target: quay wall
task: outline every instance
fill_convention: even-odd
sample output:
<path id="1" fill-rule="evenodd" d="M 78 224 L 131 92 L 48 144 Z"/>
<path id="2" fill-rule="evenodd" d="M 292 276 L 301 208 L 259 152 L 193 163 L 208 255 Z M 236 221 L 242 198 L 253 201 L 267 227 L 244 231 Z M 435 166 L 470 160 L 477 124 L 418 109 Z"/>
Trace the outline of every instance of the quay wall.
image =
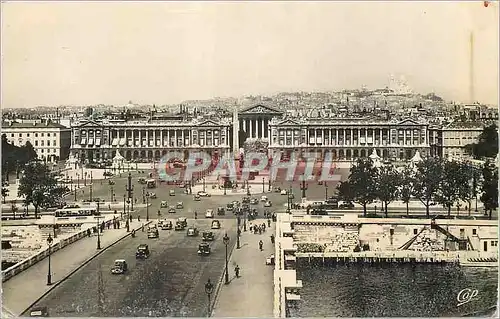
<path id="1" fill-rule="evenodd" d="M 294 233 L 294 242 L 299 248 L 298 252 L 301 252 L 301 244 L 316 244 L 322 246 L 322 252 L 353 252 L 357 245 L 362 249 L 365 244 L 370 251 L 393 251 L 400 250 L 406 244 L 405 250 L 426 251 L 451 251 L 458 250 L 458 246 L 454 243 L 447 240 L 446 232 L 460 239 L 468 240 L 470 250 L 486 252 L 497 251 L 498 239 L 498 226 L 497 221 L 473 220 L 434 220 L 441 230 L 431 228 L 432 220 L 428 219 L 419 219 L 359 218 L 355 216 L 319 216 L 294 214 L 292 218 Z M 415 239 L 409 244 L 414 237 Z"/>

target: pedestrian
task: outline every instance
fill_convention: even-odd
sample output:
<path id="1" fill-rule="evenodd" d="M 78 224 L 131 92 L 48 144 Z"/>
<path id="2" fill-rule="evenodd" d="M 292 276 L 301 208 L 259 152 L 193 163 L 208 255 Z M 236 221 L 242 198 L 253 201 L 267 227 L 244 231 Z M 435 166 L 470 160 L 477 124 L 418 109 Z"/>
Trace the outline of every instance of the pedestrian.
<path id="1" fill-rule="evenodd" d="M 91 230 L 89 229 L 87 229 L 87 235 L 89 238 L 91 234 Z"/>
<path id="2" fill-rule="evenodd" d="M 120 223 L 121 222 L 117 221 L 117 229 L 120 229 Z"/>
<path id="3" fill-rule="evenodd" d="M 159 209 L 157 213 L 158 215 L 159 218 L 161 215 L 161 211 Z"/>
<path id="4" fill-rule="evenodd" d="M 258 230 L 259 234 L 262 234 L 262 227 L 260 226 L 259 225 Z"/>
<path id="5" fill-rule="evenodd" d="M 250 232 L 254 231 L 253 230 L 253 226 L 254 225 L 250 224 L 249 229 Z"/>
<path id="6" fill-rule="evenodd" d="M 138 215 L 138 219 L 137 217 L 138 222 L 140 222 L 140 215 Z"/>
<path id="7" fill-rule="evenodd" d="M 236 265 L 235 268 L 235 272 L 236 278 L 239 278 L 240 270 L 239 265 Z"/>
<path id="8" fill-rule="evenodd" d="M 133 218 L 131 214 L 130 216 L 129 220 L 130 218 L 130 224 L 132 222 L 132 218 Z"/>
<path id="9" fill-rule="evenodd" d="M 142 232 L 144 232 L 144 224 L 142 224 L 141 229 Z"/>
<path id="10" fill-rule="evenodd" d="M 270 237 L 272 245 L 273 244 L 275 243 L 275 239 L 274 235 L 271 235 Z"/>
<path id="11" fill-rule="evenodd" d="M 271 221 L 268 217 L 267 222 L 269 228 L 271 225 Z"/>
<path id="12" fill-rule="evenodd" d="M 197 219 L 197 211 L 195 211 L 194 214 L 194 218 Z"/>
<path id="13" fill-rule="evenodd" d="M 261 239 L 259 242 L 259 247 L 260 251 L 263 251 L 263 243 Z"/>

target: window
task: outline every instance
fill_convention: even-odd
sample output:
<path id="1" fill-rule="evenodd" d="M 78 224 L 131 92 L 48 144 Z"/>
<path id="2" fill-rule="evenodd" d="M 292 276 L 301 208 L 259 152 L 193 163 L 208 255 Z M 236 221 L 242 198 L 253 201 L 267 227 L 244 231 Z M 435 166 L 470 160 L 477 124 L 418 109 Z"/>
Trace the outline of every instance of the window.
<path id="1" fill-rule="evenodd" d="M 41 137 L 44 137 L 44 133 L 41 133 Z"/>
<path id="2" fill-rule="evenodd" d="M 38 146 L 38 140 L 36 140 L 34 141 L 35 145 L 33 146 Z"/>
<path id="3" fill-rule="evenodd" d="M 38 137 L 38 133 L 35 133 L 35 137 Z"/>
<path id="4" fill-rule="evenodd" d="M 17 134 L 20 136 L 18 137 L 22 137 L 22 133 Z"/>
<path id="5" fill-rule="evenodd" d="M 11 137 L 14 137 L 14 133 L 13 134 L 12 132 Z"/>
<path id="6" fill-rule="evenodd" d="M 47 133 L 47 137 L 50 137 L 50 133 Z"/>
<path id="7" fill-rule="evenodd" d="M 57 145 L 56 140 L 53 140 L 53 146 L 56 146 Z"/>
<path id="8" fill-rule="evenodd" d="M 27 133 L 27 137 L 30 137 L 30 133 Z"/>
<path id="9" fill-rule="evenodd" d="M 44 141 L 42 140 L 41 142 L 40 140 L 41 144 L 39 145 L 44 146 Z"/>
<path id="10" fill-rule="evenodd" d="M 473 229 L 472 232 L 473 235 L 476 235 L 477 234 L 477 230 L 475 229 Z"/>
<path id="11" fill-rule="evenodd" d="M 415 235 L 418 233 L 418 229 L 414 229 L 413 232 Z"/>
<path id="12" fill-rule="evenodd" d="M 41 153 L 44 153 L 44 149 L 41 149 Z"/>
<path id="13" fill-rule="evenodd" d="M 50 146 L 50 140 L 47 140 L 47 146 Z"/>

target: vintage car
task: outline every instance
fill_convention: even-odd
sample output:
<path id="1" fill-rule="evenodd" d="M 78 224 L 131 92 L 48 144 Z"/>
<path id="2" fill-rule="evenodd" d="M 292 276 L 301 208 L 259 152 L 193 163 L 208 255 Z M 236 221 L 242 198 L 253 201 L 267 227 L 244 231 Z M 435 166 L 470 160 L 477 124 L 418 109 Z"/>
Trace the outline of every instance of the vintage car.
<path id="1" fill-rule="evenodd" d="M 233 211 L 234 209 L 235 208 L 233 203 L 228 203 L 226 206 L 226 210 L 229 211 Z"/>
<path id="2" fill-rule="evenodd" d="M 248 202 L 252 205 L 254 205 L 258 204 L 258 199 L 256 198 L 250 198 L 252 199 Z"/>
<path id="3" fill-rule="evenodd" d="M 213 209 L 207 209 L 205 215 L 206 218 L 214 218 L 214 213 Z"/>
<path id="4" fill-rule="evenodd" d="M 115 185 L 115 181 L 110 179 L 109 181 L 108 179 L 108 184 L 111 185 Z"/>
<path id="5" fill-rule="evenodd" d="M 187 236 L 190 237 L 195 237 L 199 235 L 199 232 L 197 228 L 193 227 L 189 227 L 187 230 Z"/>
<path id="6" fill-rule="evenodd" d="M 176 209 L 175 206 L 170 206 L 168 210 L 168 213 L 176 213 Z"/>
<path id="7" fill-rule="evenodd" d="M 144 178 L 139 178 L 138 181 L 139 184 L 146 184 L 146 179 Z"/>
<path id="8" fill-rule="evenodd" d="M 150 255 L 150 253 L 149 248 L 147 244 L 141 244 L 137 247 L 136 254 L 136 258 L 139 259 L 145 259 L 149 257 Z"/>
<path id="9" fill-rule="evenodd" d="M 169 221 L 165 220 L 161 222 L 160 226 L 162 230 L 170 230 L 173 228 L 173 224 L 172 221 Z"/>
<path id="10" fill-rule="evenodd" d="M 177 223 L 181 223 L 184 227 L 187 227 L 187 218 L 185 217 L 180 217 L 177 219 Z"/>
<path id="11" fill-rule="evenodd" d="M 49 317 L 48 307 L 34 307 L 30 310 L 29 315 L 31 317 Z"/>
<path id="12" fill-rule="evenodd" d="M 157 227 L 156 226 L 154 227 L 150 227 L 148 230 L 147 237 L 150 239 L 154 238 L 158 238 L 159 236 L 159 232 Z"/>
<path id="13" fill-rule="evenodd" d="M 176 207 L 178 209 L 183 209 L 184 208 L 183 203 L 184 202 L 177 202 Z"/>
<path id="14" fill-rule="evenodd" d="M 167 201 L 163 200 L 162 200 L 160 204 L 160 207 L 163 208 L 167 208 L 168 206 L 168 205 Z"/>
<path id="15" fill-rule="evenodd" d="M 248 196 L 244 196 L 246 197 L 243 197 L 242 202 L 243 203 L 250 203 L 250 198 Z"/>
<path id="16" fill-rule="evenodd" d="M 206 256 L 210 254 L 211 252 L 211 251 L 210 247 L 208 243 L 202 242 L 204 243 L 199 244 L 198 251 L 197 250 L 198 255 Z"/>
<path id="17" fill-rule="evenodd" d="M 194 196 L 194 201 L 200 201 L 201 199 L 200 195 L 196 194 Z"/>
<path id="18" fill-rule="evenodd" d="M 151 199 L 156 199 L 157 197 L 156 193 L 152 192 L 149 192 L 145 195 Z"/>
<path id="19" fill-rule="evenodd" d="M 268 201 L 268 197 L 264 195 L 262 196 L 261 197 L 260 201 L 263 202 L 264 202 Z"/>
<path id="20" fill-rule="evenodd" d="M 127 263 L 125 260 L 121 259 L 116 259 L 113 266 L 111 269 L 111 273 L 114 274 L 123 274 L 128 270 Z"/>
<path id="21" fill-rule="evenodd" d="M 176 224 L 174 230 L 177 231 L 183 231 L 185 228 L 184 224 L 179 222 L 176 222 Z"/>
<path id="22" fill-rule="evenodd" d="M 211 225 L 211 229 L 220 229 L 221 227 L 220 221 L 218 220 L 213 220 Z"/>
<path id="23" fill-rule="evenodd" d="M 211 195 L 205 191 L 200 191 L 196 194 L 199 195 L 201 197 L 210 197 Z"/>
<path id="24" fill-rule="evenodd" d="M 175 196 L 175 190 L 171 189 L 170 191 L 169 189 L 169 196 Z"/>
<path id="25" fill-rule="evenodd" d="M 266 258 L 266 265 L 274 265 L 275 263 L 275 257 L 273 253 L 271 256 L 270 254 L 270 256 Z"/>
<path id="26" fill-rule="evenodd" d="M 204 231 L 202 235 L 203 241 L 212 241 L 214 240 L 214 236 L 213 232 L 209 231 Z"/>
<path id="27" fill-rule="evenodd" d="M 272 202 L 268 200 L 268 202 L 267 200 L 264 204 L 264 207 L 271 207 L 272 206 Z"/>
<path id="28" fill-rule="evenodd" d="M 217 215 L 225 215 L 225 208 L 223 207 L 218 207 L 217 211 Z"/>
<path id="29" fill-rule="evenodd" d="M 283 189 L 284 190 L 281 190 L 280 194 L 283 195 L 287 195 L 288 194 L 287 190 Z"/>

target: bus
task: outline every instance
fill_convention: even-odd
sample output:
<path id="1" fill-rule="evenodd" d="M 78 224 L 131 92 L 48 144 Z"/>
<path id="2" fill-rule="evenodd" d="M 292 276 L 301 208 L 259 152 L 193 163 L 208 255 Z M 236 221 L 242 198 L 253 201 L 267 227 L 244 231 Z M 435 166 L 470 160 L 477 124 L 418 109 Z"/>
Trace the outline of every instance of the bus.
<path id="1" fill-rule="evenodd" d="M 80 208 L 69 208 L 57 209 L 55 212 L 55 217 L 70 217 L 91 216 L 98 216 L 99 214 L 96 207 L 84 207 Z"/>

